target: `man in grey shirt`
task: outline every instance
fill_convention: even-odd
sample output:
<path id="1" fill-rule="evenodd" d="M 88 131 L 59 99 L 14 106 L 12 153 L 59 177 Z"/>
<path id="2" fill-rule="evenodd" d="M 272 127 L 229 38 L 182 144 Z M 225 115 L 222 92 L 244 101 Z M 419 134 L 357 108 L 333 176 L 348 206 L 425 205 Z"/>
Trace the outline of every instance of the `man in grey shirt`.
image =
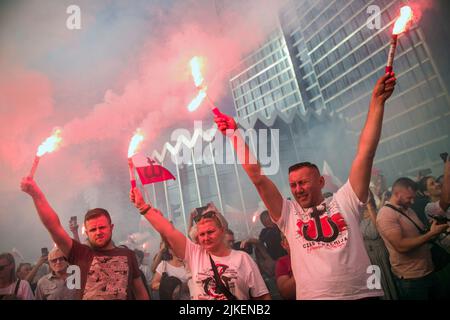
<path id="1" fill-rule="evenodd" d="M 423 300 L 437 298 L 441 287 L 434 271 L 429 242 L 446 230 L 446 225 L 438 225 L 435 220 L 428 231 L 420 220 L 417 215 L 410 207 L 414 200 L 417 189 L 415 182 L 408 178 L 400 178 L 393 184 L 392 191 L 392 195 L 386 205 L 379 210 L 376 221 L 377 228 L 382 237 L 389 252 L 389 256 L 392 269 L 399 293 L 400 299 L 413 300 Z"/>
<path id="2" fill-rule="evenodd" d="M 36 300 L 73 300 L 77 299 L 76 290 L 74 289 L 69 289 L 66 283 L 67 275 L 67 269 L 69 265 L 66 258 L 61 250 L 55 247 L 48 255 L 48 259 L 51 272 L 40 279 L 37 284 L 36 293 Z"/>

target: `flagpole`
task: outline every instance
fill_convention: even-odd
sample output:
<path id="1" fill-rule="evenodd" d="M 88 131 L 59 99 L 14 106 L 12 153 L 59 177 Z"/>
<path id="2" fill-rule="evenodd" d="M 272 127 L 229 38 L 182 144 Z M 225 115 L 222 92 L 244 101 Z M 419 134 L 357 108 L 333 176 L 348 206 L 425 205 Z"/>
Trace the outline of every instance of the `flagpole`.
<path id="1" fill-rule="evenodd" d="M 145 187 L 147 186 L 143 185 L 144 195 L 144 199 L 146 202 L 147 203 L 151 203 L 147 188 Z"/>

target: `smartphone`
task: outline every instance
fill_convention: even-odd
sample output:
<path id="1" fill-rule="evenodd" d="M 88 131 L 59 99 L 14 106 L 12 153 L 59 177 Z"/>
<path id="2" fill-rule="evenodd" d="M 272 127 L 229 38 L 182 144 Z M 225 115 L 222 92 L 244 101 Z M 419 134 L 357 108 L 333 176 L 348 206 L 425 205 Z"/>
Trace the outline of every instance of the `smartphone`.
<path id="1" fill-rule="evenodd" d="M 418 174 L 419 174 L 420 177 L 424 177 L 431 174 L 432 172 L 433 171 L 429 168 L 421 170 L 420 170 Z"/>
<path id="2" fill-rule="evenodd" d="M 444 163 L 446 162 L 448 157 L 448 153 L 446 151 L 445 153 L 441 153 L 440 155 L 441 159 L 445 162 Z"/>
<path id="3" fill-rule="evenodd" d="M 46 248 L 41 248 L 41 255 L 44 256 L 48 256 L 48 252 L 49 254 L 48 249 L 49 248 L 44 247 Z"/>
<path id="4" fill-rule="evenodd" d="M 76 225 L 77 223 L 77 216 L 71 216 L 70 220 L 74 222 L 72 223 Z"/>

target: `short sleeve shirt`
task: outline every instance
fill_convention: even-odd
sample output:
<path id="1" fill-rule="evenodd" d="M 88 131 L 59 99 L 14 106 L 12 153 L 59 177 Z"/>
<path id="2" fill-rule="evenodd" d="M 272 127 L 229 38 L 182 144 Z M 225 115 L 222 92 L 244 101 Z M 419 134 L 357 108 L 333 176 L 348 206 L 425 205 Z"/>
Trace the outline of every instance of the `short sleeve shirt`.
<path id="1" fill-rule="evenodd" d="M 140 277 L 140 274 L 135 253 L 129 249 L 123 248 L 115 248 L 103 251 L 98 250 L 94 250 L 88 246 L 73 240 L 72 248 L 69 255 L 69 264 L 80 266 L 81 276 L 81 290 L 80 295 L 83 300 L 126 300 L 132 298 L 131 288 L 133 280 Z"/>
<path id="2" fill-rule="evenodd" d="M 176 267 L 171 265 L 171 264 L 166 261 L 161 261 L 158 265 L 155 271 L 162 275 L 164 273 L 162 272 L 167 272 L 168 276 L 172 276 L 178 278 L 183 283 L 187 283 L 190 277 L 190 273 L 188 271 L 184 266 Z"/>
<path id="3" fill-rule="evenodd" d="M 36 300 L 78 300 L 77 289 L 70 289 L 67 285 L 66 280 L 58 278 L 54 275 L 50 273 L 39 280 L 37 284 L 36 293 Z"/>
<path id="4" fill-rule="evenodd" d="M 286 236 L 290 246 L 292 271 L 296 281 L 296 299 L 317 299 L 350 300 L 383 295 L 383 291 L 379 289 L 368 288 L 368 279 L 372 274 L 367 271 L 371 263 L 367 254 L 359 225 L 364 205 L 355 194 L 348 180 L 333 196 L 326 199 L 319 206 L 305 209 L 300 206 L 298 202 L 284 199 L 281 216 L 276 223 Z"/>
<path id="5" fill-rule="evenodd" d="M 290 257 L 289 255 L 285 255 L 277 260 L 275 270 L 275 275 L 277 279 L 281 276 L 292 276 L 292 270 Z"/>
<path id="6" fill-rule="evenodd" d="M 400 278 L 410 279 L 423 277 L 429 274 L 433 271 L 433 266 L 430 249 L 430 245 L 426 244 L 404 253 L 397 252 L 388 239 L 390 233 L 394 233 L 400 232 L 403 238 L 417 237 L 421 234 L 415 225 L 407 218 L 395 210 L 384 205 L 379 211 L 377 218 L 377 227 L 382 237 L 389 252 L 389 257 L 392 270 L 395 275 Z M 404 211 L 406 215 L 414 221 L 421 229 L 425 229 L 424 225 L 413 210 L 409 208 L 408 210 Z"/>
<path id="7" fill-rule="evenodd" d="M 252 297 L 258 297 L 267 294 L 268 290 L 256 264 L 248 254 L 242 251 L 232 250 L 228 256 L 222 257 L 211 255 L 214 261 L 223 283 L 238 300 L 248 300 Z M 190 288 L 191 300 L 226 300 L 225 295 L 217 292 L 214 275 L 208 253 L 198 245 L 187 239 L 186 243 L 185 258 L 192 275 L 192 282 Z"/>
<path id="8" fill-rule="evenodd" d="M 23 280 L 18 280 L 19 281 L 20 281 L 19 286 L 17 293 L 17 298 L 21 299 L 22 300 L 35 300 L 35 298 L 28 281 Z M 18 281 L 14 281 L 10 286 L 4 288 L 0 288 L 0 296 L 5 295 L 13 295 Z"/>

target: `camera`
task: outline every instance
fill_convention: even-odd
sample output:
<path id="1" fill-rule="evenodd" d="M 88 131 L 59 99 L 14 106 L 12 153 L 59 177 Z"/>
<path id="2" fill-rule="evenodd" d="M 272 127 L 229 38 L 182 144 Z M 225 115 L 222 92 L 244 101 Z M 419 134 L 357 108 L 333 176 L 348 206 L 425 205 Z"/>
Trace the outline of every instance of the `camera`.
<path id="1" fill-rule="evenodd" d="M 447 217 L 438 215 L 434 215 L 436 216 L 429 216 L 437 222 L 437 224 L 442 225 L 440 224 L 445 224 L 450 221 Z"/>

